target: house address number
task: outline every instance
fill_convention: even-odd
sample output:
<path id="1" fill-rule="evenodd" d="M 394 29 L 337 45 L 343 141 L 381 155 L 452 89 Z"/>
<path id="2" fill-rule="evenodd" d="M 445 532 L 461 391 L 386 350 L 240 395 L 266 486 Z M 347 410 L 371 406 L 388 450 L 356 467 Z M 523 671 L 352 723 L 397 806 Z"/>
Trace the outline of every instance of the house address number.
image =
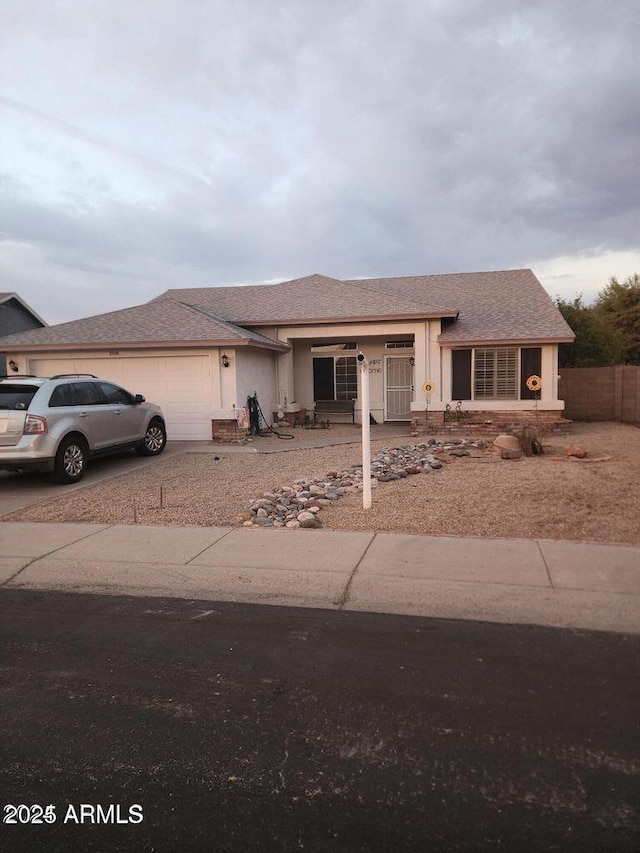
<path id="1" fill-rule="evenodd" d="M 109 350 L 109 353 L 108 351 L 109 356 L 118 356 L 120 355 L 120 351 L 118 350 Z"/>

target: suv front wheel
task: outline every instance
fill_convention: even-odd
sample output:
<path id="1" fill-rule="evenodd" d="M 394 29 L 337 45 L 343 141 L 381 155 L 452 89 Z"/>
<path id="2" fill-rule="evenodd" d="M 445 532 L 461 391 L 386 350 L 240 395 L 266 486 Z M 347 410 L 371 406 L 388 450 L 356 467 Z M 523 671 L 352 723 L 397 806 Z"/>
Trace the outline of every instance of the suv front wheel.
<path id="1" fill-rule="evenodd" d="M 85 443 L 77 437 L 71 436 L 62 441 L 56 454 L 53 473 L 53 479 L 59 483 L 66 484 L 78 482 L 84 475 L 88 460 L 88 452 Z"/>
<path id="2" fill-rule="evenodd" d="M 166 431 L 163 422 L 159 419 L 153 418 L 148 426 L 143 441 L 135 448 L 138 454 L 142 456 L 154 456 L 159 454 L 164 450 L 166 443 Z"/>

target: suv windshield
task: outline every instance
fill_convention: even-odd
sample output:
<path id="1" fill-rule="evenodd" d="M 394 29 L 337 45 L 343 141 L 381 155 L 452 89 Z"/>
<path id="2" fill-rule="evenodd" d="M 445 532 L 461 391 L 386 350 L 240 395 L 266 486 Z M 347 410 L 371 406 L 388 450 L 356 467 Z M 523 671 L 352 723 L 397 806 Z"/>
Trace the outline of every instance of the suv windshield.
<path id="1" fill-rule="evenodd" d="M 34 396 L 39 389 L 39 386 L 25 385 L 20 385 L 0 384 L 0 410 L 26 410 Z"/>

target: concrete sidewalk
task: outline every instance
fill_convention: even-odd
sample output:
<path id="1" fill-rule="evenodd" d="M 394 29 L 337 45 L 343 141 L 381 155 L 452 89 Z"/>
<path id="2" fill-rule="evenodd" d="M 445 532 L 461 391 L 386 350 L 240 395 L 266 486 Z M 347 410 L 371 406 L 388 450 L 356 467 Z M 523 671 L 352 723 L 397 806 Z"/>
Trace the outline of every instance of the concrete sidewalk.
<path id="1" fill-rule="evenodd" d="M 273 531 L 233 528 L 11 523 L 0 523 L 0 582 L 5 587 L 204 599 L 377 612 L 640 633 L 640 547 L 552 541 L 437 537 L 382 533 L 321 530 Z"/>

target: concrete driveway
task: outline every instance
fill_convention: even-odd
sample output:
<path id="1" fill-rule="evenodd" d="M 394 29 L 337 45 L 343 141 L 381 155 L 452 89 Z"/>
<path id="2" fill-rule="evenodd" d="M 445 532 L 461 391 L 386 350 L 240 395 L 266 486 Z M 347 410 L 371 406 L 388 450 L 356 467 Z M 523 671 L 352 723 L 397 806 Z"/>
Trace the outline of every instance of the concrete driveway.
<path id="1" fill-rule="evenodd" d="M 54 497 L 58 497 L 100 482 L 158 462 L 158 458 L 141 458 L 133 449 L 121 453 L 92 460 L 81 482 L 73 485 L 62 485 L 53 483 L 48 473 L 19 473 L 0 471 L 0 518 L 25 507 Z M 184 452 L 192 448 L 193 442 L 181 441 L 169 441 L 160 459 L 164 459 Z"/>

